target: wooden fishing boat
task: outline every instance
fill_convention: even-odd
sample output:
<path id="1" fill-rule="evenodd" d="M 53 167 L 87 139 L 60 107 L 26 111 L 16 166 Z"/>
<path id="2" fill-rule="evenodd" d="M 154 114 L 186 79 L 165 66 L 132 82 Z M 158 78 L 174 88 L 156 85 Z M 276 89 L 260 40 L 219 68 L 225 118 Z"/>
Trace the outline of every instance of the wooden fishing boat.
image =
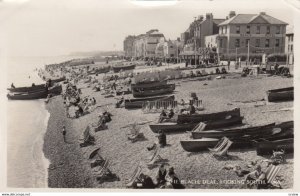
<path id="1" fill-rule="evenodd" d="M 294 87 L 287 87 L 289 88 L 285 88 L 275 89 L 267 91 L 267 98 L 269 102 L 284 101 L 289 101 L 294 100 Z"/>
<path id="2" fill-rule="evenodd" d="M 188 152 L 196 152 L 208 150 L 208 148 L 213 148 L 218 143 L 219 139 L 213 138 L 200 138 L 202 139 L 186 140 L 181 140 L 180 142 L 183 149 Z"/>
<path id="3" fill-rule="evenodd" d="M 171 96 L 163 96 L 151 97 L 135 99 L 125 99 L 125 108 L 128 109 L 133 109 L 142 108 L 144 103 L 147 101 L 156 101 L 160 100 L 167 101 L 171 101 L 175 99 L 175 96 L 173 95 Z"/>
<path id="4" fill-rule="evenodd" d="M 99 68 L 95 68 L 92 70 L 88 71 L 88 74 L 91 74 L 89 75 L 93 74 L 97 74 L 108 73 L 111 69 L 111 67 L 110 66 L 107 66 Z"/>
<path id="5" fill-rule="evenodd" d="M 271 154 L 274 152 L 272 151 L 277 151 L 284 150 L 285 153 L 293 153 L 294 149 L 294 138 L 289 138 L 285 139 L 274 140 L 270 139 L 270 140 L 265 139 L 264 141 L 257 142 L 256 145 L 256 150 L 258 155 L 264 155 Z"/>
<path id="6" fill-rule="evenodd" d="M 11 92 L 24 92 L 39 91 L 45 89 L 45 84 L 41 84 L 37 85 L 28 87 L 23 87 L 11 88 L 7 88 L 7 90 L 9 90 Z"/>
<path id="7" fill-rule="evenodd" d="M 136 65 L 136 64 L 129 63 L 129 64 L 116 65 L 112 66 L 112 68 L 115 74 L 116 73 L 117 73 L 121 71 L 122 69 L 122 71 L 131 70 L 135 69 Z"/>
<path id="8" fill-rule="evenodd" d="M 240 115 L 240 108 L 235 108 L 235 109 L 227 111 L 218 112 L 216 113 L 198 114 L 186 115 L 188 114 L 182 114 L 178 115 L 177 123 L 179 124 L 186 123 L 197 123 L 207 121 L 211 121 L 215 120 L 224 119 L 229 116 L 235 117 L 239 117 Z"/>
<path id="9" fill-rule="evenodd" d="M 182 132 L 191 131 L 200 123 L 191 123 L 181 124 L 167 123 L 163 123 L 161 124 L 149 125 L 150 129 L 155 133 L 158 133 L 159 131 L 160 130 L 166 132 L 164 133 Z M 205 130 L 221 128 L 241 124 L 242 122 L 243 117 L 231 117 L 233 118 L 206 122 L 203 122 L 207 124 L 206 125 Z"/>
<path id="10" fill-rule="evenodd" d="M 175 84 L 168 84 L 163 88 L 152 90 L 137 91 L 133 89 L 132 92 L 134 97 L 145 97 L 161 95 L 166 94 L 172 93 L 175 89 Z"/>
<path id="11" fill-rule="evenodd" d="M 167 80 L 163 80 L 161 81 L 156 81 L 142 82 L 135 84 L 131 84 L 131 89 L 141 89 L 139 88 L 147 89 L 151 88 L 156 87 L 167 85 Z"/>
<path id="12" fill-rule="evenodd" d="M 45 98 L 50 94 L 56 95 L 61 93 L 62 92 L 62 88 L 59 84 L 59 86 L 54 86 L 56 87 L 49 88 L 49 90 L 45 89 L 39 91 L 29 92 L 12 93 L 8 93 L 7 96 L 8 99 L 13 100 L 27 100 L 40 99 Z"/>
<path id="13" fill-rule="evenodd" d="M 192 134 L 192 138 L 196 139 L 205 138 L 221 138 L 225 136 L 225 137 L 232 138 L 242 138 L 240 139 L 247 138 L 254 138 L 266 136 L 269 136 L 276 133 L 276 130 L 272 131 L 275 127 L 275 123 L 271 123 L 266 125 L 250 127 L 242 128 L 227 129 L 219 130 L 198 131 L 193 131 Z M 278 132 L 282 131 L 279 129 L 277 129 Z"/>

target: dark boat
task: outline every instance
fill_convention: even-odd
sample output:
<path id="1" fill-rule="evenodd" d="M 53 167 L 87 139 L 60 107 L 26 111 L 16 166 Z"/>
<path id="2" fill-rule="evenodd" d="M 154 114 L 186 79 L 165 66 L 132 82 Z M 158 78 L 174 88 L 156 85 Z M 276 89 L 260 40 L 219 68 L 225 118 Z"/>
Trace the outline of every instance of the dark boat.
<path id="1" fill-rule="evenodd" d="M 131 89 L 135 89 L 140 88 L 147 89 L 151 88 L 149 89 L 156 87 L 163 86 L 167 85 L 167 80 L 162 80 L 164 81 L 156 81 L 142 82 L 135 84 L 131 84 Z"/>
<path id="2" fill-rule="evenodd" d="M 272 129 L 276 128 L 275 127 L 275 123 L 271 123 L 266 125 L 260 126 L 241 128 L 228 129 L 218 130 L 198 131 L 193 131 L 191 136 L 195 139 L 206 138 L 221 138 L 225 136 L 225 137 L 232 138 L 239 138 L 244 139 L 249 138 L 256 138 L 260 137 L 269 136 L 275 133 L 277 131 Z M 278 131 L 281 132 L 280 128 Z"/>
<path id="3" fill-rule="evenodd" d="M 163 123 L 161 124 L 149 125 L 150 129 L 155 133 L 158 133 L 159 131 L 160 130 L 166 132 L 164 133 L 180 132 L 191 131 L 200 123 L 191 123 L 181 124 L 167 123 Z M 205 130 L 214 129 L 220 128 L 227 127 L 235 125 L 241 124 L 242 122 L 243 117 L 232 117 L 234 118 L 218 120 L 215 121 L 203 122 L 207 124 L 206 125 Z"/>
<path id="4" fill-rule="evenodd" d="M 269 155 L 273 153 L 273 151 L 277 151 L 284 150 L 285 153 L 293 153 L 294 149 L 294 138 L 286 138 L 288 139 L 272 140 L 267 140 L 261 141 L 256 143 L 256 150 L 258 155 Z"/>
<path id="5" fill-rule="evenodd" d="M 213 148 L 218 143 L 219 139 L 213 138 L 202 138 L 200 139 L 188 140 L 184 140 L 180 141 L 182 147 L 185 151 L 190 152 L 197 152 L 201 151 L 208 150 L 208 148 Z"/>
<path id="6" fill-rule="evenodd" d="M 112 68 L 115 74 L 116 73 L 117 73 L 121 71 L 122 69 L 122 71 L 131 70 L 135 69 L 136 65 L 137 64 L 133 64 L 132 63 L 128 64 L 116 65 L 112 66 Z"/>
<path id="7" fill-rule="evenodd" d="M 160 95 L 172 93 L 175 89 L 175 84 L 168 84 L 163 88 L 151 90 L 137 91 L 134 89 L 132 91 L 134 97 L 147 97 Z"/>
<path id="8" fill-rule="evenodd" d="M 106 66 L 104 67 L 99 68 L 95 68 L 92 70 L 88 71 L 88 74 L 95 74 L 108 73 L 111 69 L 111 67 L 110 66 Z"/>
<path id="9" fill-rule="evenodd" d="M 61 93 L 62 91 L 62 87 L 60 86 L 55 86 L 50 88 L 48 89 L 50 90 L 45 89 L 38 91 L 30 92 L 12 93 L 7 94 L 8 99 L 13 100 L 27 100 L 40 99 L 45 98 L 49 95 L 47 94 L 52 94 L 56 95 Z"/>
<path id="10" fill-rule="evenodd" d="M 175 99 L 175 96 L 173 95 L 171 96 L 163 96 L 151 97 L 135 99 L 126 99 L 125 102 L 125 108 L 128 109 L 133 109 L 142 108 L 144 103 L 148 101 L 156 101 L 160 100 L 167 101 L 171 101 Z"/>
<path id="11" fill-rule="evenodd" d="M 294 87 L 289 87 L 287 88 L 275 89 L 267 91 L 267 98 L 269 102 L 286 101 L 290 101 L 294 100 Z"/>
<path id="12" fill-rule="evenodd" d="M 45 84 L 40 84 L 38 85 L 26 87 L 21 87 L 11 88 L 7 88 L 7 90 L 10 90 L 8 91 L 15 93 L 13 92 L 26 93 L 33 93 L 33 92 L 45 90 Z M 65 80 L 65 77 L 60 77 L 62 78 L 55 79 L 51 81 L 52 85 L 54 85 L 54 84 Z"/>
<path id="13" fill-rule="evenodd" d="M 28 87 L 23 87 L 11 88 L 7 88 L 7 90 L 9 90 L 11 92 L 26 92 L 37 91 L 45 89 L 45 84 L 39 84 L 41 85 L 37 85 Z"/>
<path id="14" fill-rule="evenodd" d="M 235 109 L 227 111 L 218 112 L 216 113 L 198 114 L 186 115 L 188 114 L 182 114 L 178 115 L 177 123 L 179 124 L 186 123 L 197 123 L 207 121 L 215 120 L 224 119 L 228 116 L 236 117 L 240 117 L 240 108 L 235 108 Z"/>

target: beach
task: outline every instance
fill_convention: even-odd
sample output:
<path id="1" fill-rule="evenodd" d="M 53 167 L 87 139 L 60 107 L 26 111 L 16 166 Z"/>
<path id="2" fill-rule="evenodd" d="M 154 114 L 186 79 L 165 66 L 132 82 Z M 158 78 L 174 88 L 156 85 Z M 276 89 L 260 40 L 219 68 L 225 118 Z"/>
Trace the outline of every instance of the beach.
<path id="1" fill-rule="evenodd" d="M 141 165 L 144 173 L 155 179 L 158 168 L 148 169 L 145 162 L 153 154 L 145 148 L 157 141 L 157 137 L 150 129 L 148 125 L 157 123 L 159 113 L 145 113 L 141 110 L 127 110 L 123 108 L 115 108 L 116 98 L 106 98 L 99 92 L 95 92 L 85 82 L 78 85 L 82 92 L 82 97 L 86 96 L 95 97 L 97 103 L 95 109 L 90 113 L 76 119 L 67 118 L 62 97 L 58 96 L 52 98 L 46 107 L 50 113 L 47 130 L 44 140 L 44 151 L 46 158 L 50 160 L 50 165 L 48 171 L 48 187 L 53 188 L 125 188 L 126 180 L 131 176 L 137 165 Z M 288 87 L 293 85 L 293 79 L 276 76 L 269 77 L 262 75 L 243 78 L 234 73 L 229 75 L 224 79 L 216 79 L 213 75 L 212 80 L 192 81 L 172 80 L 176 85 L 175 95 L 177 100 L 186 99 L 190 96 L 191 91 L 196 93 L 203 102 L 204 110 L 199 113 L 207 113 L 227 110 L 239 107 L 244 118 L 244 123 L 253 126 L 276 122 L 276 123 L 293 120 L 293 110 L 278 111 L 276 110 L 293 107 L 293 102 L 269 103 L 265 101 L 266 91 L 270 89 Z M 168 167 L 174 167 L 176 175 L 185 183 L 186 188 L 224 189 L 231 188 L 245 188 L 238 182 L 245 179 L 237 176 L 233 171 L 229 171 L 222 169 L 227 165 L 244 165 L 253 160 L 262 160 L 269 157 L 257 156 L 255 149 L 230 149 L 229 153 L 234 159 L 224 161 L 216 160 L 209 152 L 190 153 L 183 150 L 180 144 L 180 140 L 189 139 L 190 134 L 185 133 L 167 135 L 167 146 L 161 150 L 160 156 L 168 161 Z M 112 121 L 107 124 L 109 129 L 91 133 L 95 138 L 95 146 L 100 147 L 99 154 L 110 161 L 109 170 L 118 176 L 119 180 L 108 182 L 99 183 L 92 171 L 87 153 L 88 147 L 79 147 L 79 140 L 87 126 L 97 122 L 98 115 L 105 110 L 109 111 L 112 115 Z M 293 157 L 289 156 L 286 163 L 282 167 L 278 175 L 282 177 L 282 188 L 293 188 Z M 153 121 L 142 126 L 141 131 L 145 136 L 145 140 L 133 143 L 127 139 L 127 134 L 131 130 L 122 127 L 135 122 L 145 122 Z M 68 142 L 63 142 L 62 125 L 66 126 L 67 133 L 66 138 Z"/>

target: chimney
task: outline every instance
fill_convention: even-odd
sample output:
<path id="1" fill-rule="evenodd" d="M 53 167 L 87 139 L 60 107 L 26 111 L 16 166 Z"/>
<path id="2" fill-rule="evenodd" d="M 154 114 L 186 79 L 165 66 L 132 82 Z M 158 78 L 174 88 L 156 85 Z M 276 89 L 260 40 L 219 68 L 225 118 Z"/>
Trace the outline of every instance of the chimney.
<path id="1" fill-rule="evenodd" d="M 199 15 L 198 18 L 198 20 L 202 21 L 204 17 L 202 16 L 204 15 Z"/>
<path id="2" fill-rule="evenodd" d="M 213 17 L 212 13 L 206 13 L 206 20 L 213 19 Z"/>
<path id="3" fill-rule="evenodd" d="M 266 15 L 266 12 L 260 12 L 260 15 Z"/>
<path id="4" fill-rule="evenodd" d="M 229 18 L 231 18 L 235 16 L 236 16 L 236 15 L 235 11 L 230 11 L 229 16 Z"/>

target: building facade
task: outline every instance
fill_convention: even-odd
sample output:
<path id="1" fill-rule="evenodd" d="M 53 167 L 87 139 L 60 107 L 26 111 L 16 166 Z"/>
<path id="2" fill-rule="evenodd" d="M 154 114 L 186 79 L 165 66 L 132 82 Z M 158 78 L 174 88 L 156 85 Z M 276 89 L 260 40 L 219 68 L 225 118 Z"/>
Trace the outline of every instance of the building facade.
<path id="1" fill-rule="evenodd" d="M 201 15 L 193 22 L 191 23 L 189 27 L 185 32 L 181 34 L 181 42 L 183 45 L 183 50 L 180 54 L 181 58 L 185 59 L 183 60 L 187 60 L 192 64 L 199 64 L 200 61 L 204 58 L 201 54 L 202 49 L 206 47 L 205 42 L 205 37 L 211 35 L 218 34 L 219 30 L 219 29 L 218 25 L 224 21 L 226 20 L 224 19 L 214 19 L 212 14 L 211 13 L 207 13 L 205 17 L 205 18 Z"/>
<path id="2" fill-rule="evenodd" d="M 145 34 L 142 34 L 136 37 L 136 38 L 134 41 L 134 57 L 148 57 L 152 58 L 155 57 L 155 53 L 156 49 L 158 43 L 163 42 L 165 39 L 164 35 L 161 33 L 156 29 L 152 29 Z"/>
<path id="3" fill-rule="evenodd" d="M 287 59 L 288 57 L 287 61 L 289 65 L 295 64 L 294 63 L 294 37 L 293 28 L 289 28 L 289 30 L 288 28 L 286 32 L 285 45 L 285 52 L 287 55 Z"/>
<path id="4" fill-rule="evenodd" d="M 125 57 L 133 57 L 134 55 L 134 41 L 136 37 L 137 36 L 134 36 L 130 35 L 126 37 L 123 43 L 123 48 Z"/>
<path id="5" fill-rule="evenodd" d="M 235 15 L 235 12 L 231 12 L 227 20 L 219 24 L 218 51 L 220 55 L 239 54 L 248 54 L 248 49 L 250 54 L 259 54 L 284 53 L 285 45 L 286 23 L 266 14 L 264 11 L 258 14 L 241 14 Z"/>

